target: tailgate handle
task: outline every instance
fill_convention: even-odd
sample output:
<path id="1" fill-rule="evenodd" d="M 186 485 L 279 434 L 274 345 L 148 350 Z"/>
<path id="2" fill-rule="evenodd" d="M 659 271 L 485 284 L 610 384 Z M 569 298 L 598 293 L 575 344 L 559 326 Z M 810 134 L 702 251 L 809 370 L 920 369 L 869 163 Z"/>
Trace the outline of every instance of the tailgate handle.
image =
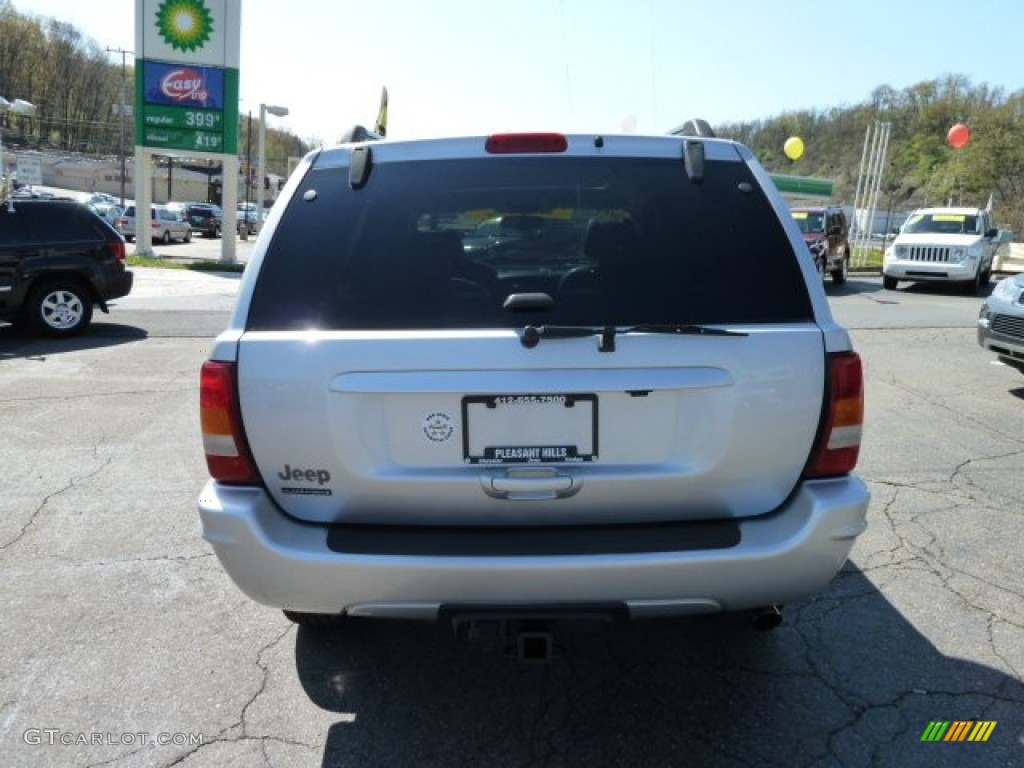
<path id="1" fill-rule="evenodd" d="M 550 468 L 533 468 L 529 469 L 511 469 L 499 475 L 488 475 L 482 478 L 483 490 L 490 496 L 503 499 L 534 500 L 568 497 L 578 492 L 581 484 L 579 479 Z"/>

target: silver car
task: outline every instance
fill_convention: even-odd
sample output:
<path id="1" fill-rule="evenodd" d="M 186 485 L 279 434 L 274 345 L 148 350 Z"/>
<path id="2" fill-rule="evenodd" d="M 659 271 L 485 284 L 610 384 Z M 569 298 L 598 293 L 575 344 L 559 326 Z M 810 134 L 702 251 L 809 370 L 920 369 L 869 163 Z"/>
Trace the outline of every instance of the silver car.
<path id="1" fill-rule="evenodd" d="M 151 209 L 152 241 L 169 244 L 176 239 L 186 243 L 191 241 L 191 228 L 182 211 L 178 210 L 173 210 L 164 206 L 154 205 Z M 128 205 L 118 220 L 118 227 L 127 242 L 131 242 L 136 237 L 136 209 L 135 205 Z"/>
<path id="2" fill-rule="evenodd" d="M 982 306 L 979 314 L 977 331 L 978 343 L 984 348 L 997 354 L 1000 361 L 1024 373 L 1024 274 L 1017 274 L 1000 280 Z"/>
<path id="3" fill-rule="evenodd" d="M 198 498 L 204 536 L 243 592 L 303 623 L 333 622 L 352 617 L 442 619 L 461 627 L 488 620 L 505 627 L 544 626 L 561 618 L 657 617 L 752 609 L 763 627 L 777 623 L 779 604 L 826 589 L 867 524 L 868 488 L 855 475 L 863 410 L 861 365 L 846 331 L 835 322 L 801 234 L 768 176 L 745 146 L 709 137 L 505 134 L 487 137 L 341 145 L 308 154 L 253 252 L 230 325 L 218 338 L 201 376 L 202 432 L 211 479 Z M 536 217 L 552 224 L 485 249 L 467 242 L 483 219 L 507 216 Z M 542 657 L 552 647 L 541 630 L 513 645 Z"/>

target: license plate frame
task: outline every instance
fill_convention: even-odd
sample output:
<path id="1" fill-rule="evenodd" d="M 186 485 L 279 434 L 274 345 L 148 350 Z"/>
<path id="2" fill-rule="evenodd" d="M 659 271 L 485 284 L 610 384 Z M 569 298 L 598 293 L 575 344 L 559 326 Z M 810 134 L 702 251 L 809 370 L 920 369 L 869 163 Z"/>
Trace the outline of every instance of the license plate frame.
<path id="1" fill-rule="evenodd" d="M 588 463 L 598 461 L 598 396 L 593 393 L 559 393 L 468 395 L 462 398 L 463 461 L 470 465 L 492 465 Z M 514 416 L 520 432 L 505 439 L 510 427 L 508 415 Z"/>

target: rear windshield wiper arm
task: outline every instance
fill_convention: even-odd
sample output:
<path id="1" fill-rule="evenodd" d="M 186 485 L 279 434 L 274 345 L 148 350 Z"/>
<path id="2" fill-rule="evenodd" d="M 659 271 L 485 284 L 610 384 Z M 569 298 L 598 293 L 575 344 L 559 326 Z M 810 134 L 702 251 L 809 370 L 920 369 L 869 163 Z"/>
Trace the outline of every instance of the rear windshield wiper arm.
<path id="1" fill-rule="evenodd" d="M 610 325 L 601 327 L 562 325 L 544 325 L 540 326 L 526 325 L 519 339 L 525 348 L 534 348 L 542 338 L 558 339 L 575 338 L 582 338 L 600 334 L 601 340 L 598 351 L 610 352 L 615 350 L 615 338 L 617 334 L 640 333 L 688 335 L 728 336 L 741 337 L 748 336 L 746 332 L 734 331 L 694 324 L 641 324 L 618 331 L 615 326 Z"/>
<path id="2" fill-rule="evenodd" d="M 537 346 L 542 337 L 553 339 L 582 338 L 609 332 L 614 336 L 615 327 L 606 327 L 602 329 L 589 326 L 549 325 L 527 325 L 520 336 L 520 341 L 525 348 L 532 348 Z"/>

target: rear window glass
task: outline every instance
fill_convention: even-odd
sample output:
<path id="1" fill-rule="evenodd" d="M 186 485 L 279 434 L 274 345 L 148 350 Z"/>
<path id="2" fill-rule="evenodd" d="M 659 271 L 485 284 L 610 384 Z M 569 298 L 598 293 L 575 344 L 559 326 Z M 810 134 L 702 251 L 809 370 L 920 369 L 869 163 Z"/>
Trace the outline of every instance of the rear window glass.
<path id="1" fill-rule="evenodd" d="M 526 324 L 757 323 L 798 322 L 812 318 L 810 302 L 795 254 L 776 215 L 743 163 L 709 161 L 703 183 L 691 183 L 681 161 L 643 159 L 486 157 L 478 159 L 376 164 L 364 188 L 351 190 L 347 167 L 315 170 L 306 176 L 274 232 L 253 295 L 247 326 L 253 330 L 509 328 Z M 508 301 L 515 294 L 545 294 L 550 300 Z"/>
<path id="2" fill-rule="evenodd" d="M 33 201 L 29 202 L 15 202 L 13 211 L 9 211 L 5 204 L 0 225 L 0 239 L 13 242 L 58 244 L 105 240 L 106 225 L 98 216 L 83 205 Z"/>

